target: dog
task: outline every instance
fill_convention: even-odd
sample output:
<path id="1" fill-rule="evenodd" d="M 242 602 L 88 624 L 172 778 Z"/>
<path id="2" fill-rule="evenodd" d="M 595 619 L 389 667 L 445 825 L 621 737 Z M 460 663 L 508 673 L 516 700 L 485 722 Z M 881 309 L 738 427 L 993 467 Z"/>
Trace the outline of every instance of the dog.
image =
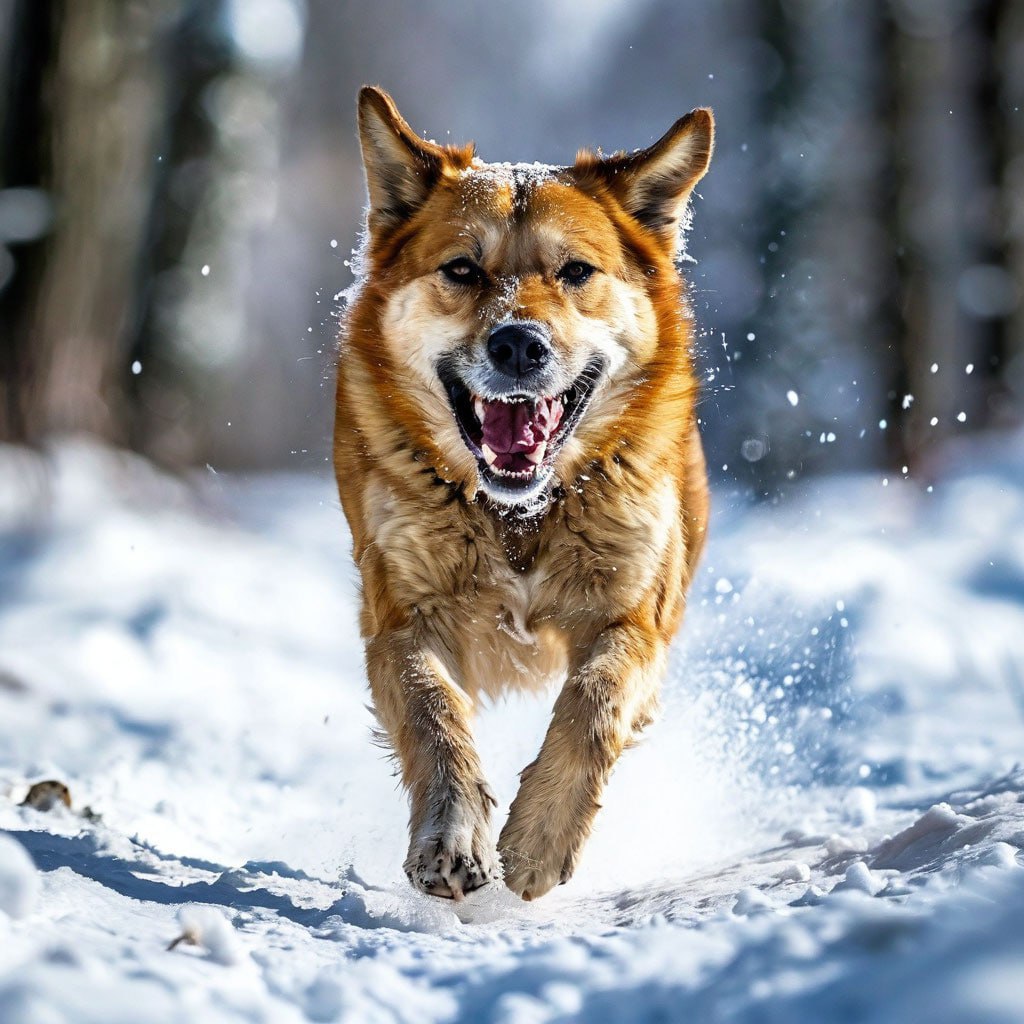
<path id="1" fill-rule="evenodd" d="M 698 385 L 691 363 L 693 318 L 676 264 L 691 194 L 712 158 L 714 124 L 710 110 L 694 109 L 648 149 L 605 156 L 581 150 L 570 167 L 484 164 L 472 148 L 436 144 L 415 135 L 386 92 L 365 86 L 358 97 L 358 124 L 368 195 L 363 277 L 344 313 L 338 357 L 334 467 L 362 584 L 361 629 L 374 711 L 411 803 L 407 876 L 421 892 L 456 900 L 496 879 L 528 901 L 572 876 L 615 761 L 656 713 L 668 646 L 679 625 L 704 540 L 708 510 L 707 476 L 695 409 Z M 479 698 L 561 683 L 541 752 L 526 769 L 496 845 L 490 827 L 496 799 L 484 778 L 470 728 Z"/>

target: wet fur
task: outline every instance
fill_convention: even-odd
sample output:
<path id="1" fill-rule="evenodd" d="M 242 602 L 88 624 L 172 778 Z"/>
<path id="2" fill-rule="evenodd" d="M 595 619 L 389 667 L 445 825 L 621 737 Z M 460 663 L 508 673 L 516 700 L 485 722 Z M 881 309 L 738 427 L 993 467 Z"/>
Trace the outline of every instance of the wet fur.
<path id="1" fill-rule="evenodd" d="M 692 319 L 674 263 L 679 218 L 711 155 L 711 114 L 696 110 L 642 154 L 603 159 L 584 153 L 564 175 L 521 188 L 471 173 L 472 150 L 436 146 L 415 137 L 385 94 L 368 88 L 360 96 L 360 127 L 371 202 L 366 279 L 347 313 L 338 367 L 334 462 L 362 582 L 362 626 L 373 706 L 400 768 L 411 806 L 408 876 L 423 891 L 456 898 L 498 876 L 524 899 L 536 898 L 571 876 L 598 809 L 602 790 L 619 755 L 655 713 L 668 644 L 679 625 L 704 539 L 708 505 L 704 461 L 695 418 L 697 387 L 690 360 Z M 513 509 L 487 496 L 435 372 L 437 359 L 457 349 L 470 355 L 487 327 L 510 315 L 550 324 L 566 373 L 577 372 L 595 350 L 606 353 L 608 371 L 576 432 L 558 455 L 548 492 L 528 509 Z M 480 696 L 561 684 L 542 751 L 527 768 L 496 847 L 491 832 L 492 799 L 470 734 L 473 709 Z M 445 284 L 437 267 L 470 245 L 496 285 L 471 295 Z M 602 271 L 586 294 L 570 293 L 552 278 L 552 266 L 579 251 Z"/>

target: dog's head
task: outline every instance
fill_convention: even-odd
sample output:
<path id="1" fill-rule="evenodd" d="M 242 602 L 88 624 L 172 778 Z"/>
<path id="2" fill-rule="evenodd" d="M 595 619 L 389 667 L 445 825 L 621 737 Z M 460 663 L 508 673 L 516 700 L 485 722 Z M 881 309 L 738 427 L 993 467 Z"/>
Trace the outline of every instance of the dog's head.
<path id="1" fill-rule="evenodd" d="M 380 346 L 379 358 L 404 392 L 402 416 L 443 456 L 447 471 L 501 504 L 522 505 L 535 502 L 558 476 L 587 453 L 587 433 L 594 435 L 629 403 L 629 393 L 657 357 L 660 329 L 657 295 L 673 294 L 671 316 L 680 317 L 675 259 L 690 192 L 709 166 L 714 126 L 709 110 L 691 111 L 649 149 L 603 158 L 582 152 L 572 167 L 486 164 L 475 158 L 472 148 L 441 146 L 417 137 L 383 91 L 365 87 L 359 97 L 359 128 L 369 194 L 368 278 L 360 299 L 374 306 L 373 344 Z"/>

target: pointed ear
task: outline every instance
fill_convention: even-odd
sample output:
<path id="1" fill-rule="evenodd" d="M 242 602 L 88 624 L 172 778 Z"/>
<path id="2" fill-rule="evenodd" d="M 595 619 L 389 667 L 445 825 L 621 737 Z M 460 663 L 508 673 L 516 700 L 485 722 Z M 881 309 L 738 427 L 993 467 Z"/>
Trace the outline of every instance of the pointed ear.
<path id="1" fill-rule="evenodd" d="M 648 148 L 633 154 L 612 157 L 602 162 L 609 186 L 626 211 L 674 251 L 678 247 L 680 221 L 684 218 L 687 204 L 693 188 L 705 173 L 709 165 L 714 145 L 714 121 L 710 109 L 698 108 L 679 119 L 662 138 Z"/>
<path id="2" fill-rule="evenodd" d="M 360 91 L 358 101 L 358 118 L 359 134 L 369 196 L 369 224 L 371 231 L 390 228 L 411 216 L 424 201 L 441 174 L 444 157 L 442 148 L 419 138 L 400 115 L 391 97 L 382 90 L 365 85 Z"/>

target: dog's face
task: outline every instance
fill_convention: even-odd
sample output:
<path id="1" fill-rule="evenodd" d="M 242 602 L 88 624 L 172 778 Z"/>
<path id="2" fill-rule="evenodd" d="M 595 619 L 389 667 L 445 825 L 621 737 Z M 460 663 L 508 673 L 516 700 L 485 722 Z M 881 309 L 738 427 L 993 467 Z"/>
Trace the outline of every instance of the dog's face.
<path id="1" fill-rule="evenodd" d="M 368 88 L 360 96 L 360 131 L 370 196 L 370 282 L 379 300 L 379 341 L 406 389 L 415 395 L 424 430 L 453 466 L 476 476 L 478 486 L 497 503 L 525 505 L 542 495 L 565 461 L 586 450 L 586 433 L 613 418 L 656 353 L 659 333 L 651 290 L 672 275 L 680 221 L 691 190 L 710 160 L 712 123 L 709 112 L 695 110 L 646 152 L 602 160 L 583 154 L 572 168 L 483 164 L 468 151 L 440 147 L 415 137 L 385 94 Z"/>

